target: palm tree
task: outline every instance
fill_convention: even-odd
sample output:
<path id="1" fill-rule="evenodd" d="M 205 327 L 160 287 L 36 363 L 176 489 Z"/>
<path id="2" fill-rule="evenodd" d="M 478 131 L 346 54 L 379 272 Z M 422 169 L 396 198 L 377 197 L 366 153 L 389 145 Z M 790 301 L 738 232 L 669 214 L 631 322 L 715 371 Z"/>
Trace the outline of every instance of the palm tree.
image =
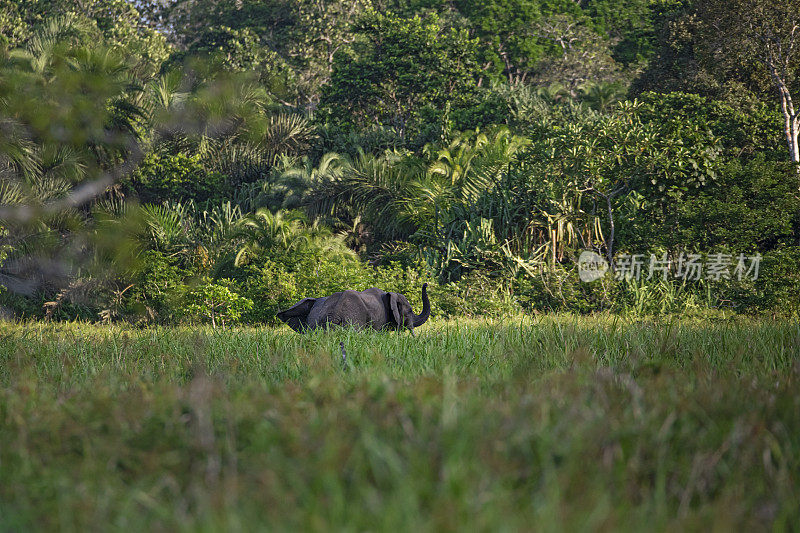
<path id="1" fill-rule="evenodd" d="M 12 50 L 7 58 L 0 61 L 0 90 L 5 96 L 0 102 L 0 203 L 0 219 L 8 231 L 5 240 L 15 248 L 7 265 L 29 265 L 26 271 L 5 272 L 26 277 L 35 284 L 52 283 L 71 272 L 92 254 L 80 253 L 77 241 L 88 238 L 81 230 L 93 231 L 88 224 L 91 204 L 106 191 L 116 176 L 136 162 L 137 126 L 143 115 L 134 101 L 138 88 L 132 83 L 128 65 L 115 53 L 91 41 L 92 29 L 80 17 L 69 15 L 51 19 L 34 34 L 24 48 Z"/>
<path id="2" fill-rule="evenodd" d="M 334 235 L 327 227 L 314 223 L 309 225 L 305 217 L 296 211 L 281 211 L 274 213 L 267 209 L 263 208 L 256 211 L 252 216 L 245 219 L 242 224 L 240 235 L 244 237 L 244 243 L 239 249 L 236 255 L 235 262 L 237 266 L 244 264 L 251 258 L 269 251 L 276 251 L 283 252 L 293 250 L 303 250 L 316 254 L 327 253 L 338 253 L 353 254 L 345 247 L 342 236 Z"/>
<path id="3" fill-rule="evenodd" d="M 499 261 L 517 265 L 538 253 L 520 223 L 530 213 L 521 214 L 513 196 L 503 188 L 508 165 L 528 142 L 525 138 L 515 136 L 505 127 L 486 132 L 474 132 L 458 136 L 445 146 L 428 145 L 424 151 L 427 159 L 401 152 L 389 151 L 379 156 L 361 153 L 355 160 L 341 158 L 342 164 L 338 171 L 316 181 L 307 180 L 303 203 L 311 216 L 332 218 L 337 226 L 358 230 L 360 234 L 373 233 L 382 241 L 397 239 L 417 243 L 426 253 L 440 257 L 429 261 L 446 268 L 460 256 L 472 266 L 483 259 L 475 255 L 475 250 L 493 250 Z"/>
<path id="4" fill-rule="evenodd" d="M 593 109 L 600 112 L 606 112 L 610 109 L 612 105 L 621 100 L 624 96 L 624 91 L 622 86 L 618 83 L 599 82 L 587 84 L 580 91 L 580 95 L 581 101 L 586 103 Z"/>
<path id="5" fill-rule="evenodd" d="M 350 225 L 356 216 L 361 216 L 383 239 L 406 238 L 416 231 L 418 222 L 417 204 L 426 180 L 426 169 L 423 161 L 408 154 L 390 151 L 381 156 L 360 153 L 355 160 L 343 159 L 343 167 L 336 172 L 320 174 L 304 198 L 303 203 L 312 217 L 334 217 Z"/>
<path id="6" fill-rule="evenodd" d="M 161 111 L 165 111 L 174 110 L 180 107 L 189 98 L 190 94 L 184 86 L 186 80 L 182 72 L 178 70 L 171 70 L 150 81 L 147 85 L 144 94 L 145 98 L 143 104 L 151 121 L 155 118 L 155 114 Z"/>
<path id="7" fill-rule="evenodd" d="M 53 74 L 53 67 L 55 63 L 69 57 L 65 52 L 71 48 L 81 48 L 84 40 L 91 31 L 91 27 L 86 20 L 79 17 L 72 12 L 62 16 L 58 16 L 48 19 L 31 37 L 23 48 L 15 49 L 10 52 L 10 58 L 19 65 L 25 65 L 29 71 L 45 78 Z"/>
<path id="8" fill-rule="evenodd" d="M 306 196 L 318 183 L 331 179 L 336 179 L 341 176 L 343 169 L 347 167 L 347 160 L 334 153 L 328 153 L 323 156 L 316 168 L 308 156 L 304 156 L 300 159 L 286 155 L 279 156 L 265 178 L 253 183 L 243 185 L 236 194 L 235 201 L 247 211 L 254 211 L 262 207 L 267 207 L 274 211 L 285 209 L 296 209 L 304 205 Z"/>
<path id="9" fill-rule="evenodd" d="M 188 255 L 198 244 L 196 239 L 197 227 L 195 219 L 195 207 L 192 201 L 185 203 L 178 202 L 166 203 L 159 205 L 145 205 L 140 208 L 144 219 L 144 234 L 140 237 L 145 248 L 155 249 L 171 256 Z"/>
<path id="10" fill-rule="evenodd" d="M 438 151 L 436 161 L 427 169 L 431 174 L 438 175 L 449 179 L 452 195 L 461 199 L 474 201 L 485 191 L 492 187 L 501 168 L 508 164 L 519 150 L 528 143 L 527 139 L 512 134 L 508 128 L 500 127 L 489 133 L 478 132 L 457 137 L 449 146 Z"/>

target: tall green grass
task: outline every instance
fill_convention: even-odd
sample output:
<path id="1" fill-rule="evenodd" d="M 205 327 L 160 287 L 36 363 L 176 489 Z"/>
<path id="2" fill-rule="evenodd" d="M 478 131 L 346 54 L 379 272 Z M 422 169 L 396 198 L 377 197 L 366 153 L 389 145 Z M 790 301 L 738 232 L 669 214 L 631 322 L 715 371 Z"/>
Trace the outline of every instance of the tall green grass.
<path id="1" fill-rule="evenodd" d="M 551 316 L 490 321 L 434 322 L 419 329 L 417 336 L 343 331 L 304 335 L 282 329 L 137 329 L 76 324 L 4 325 L 0 338 L 0 529 L 215 529 L 478 530 L 555 530 L 719 528 L 790 529 L 800 522 L 800 396 L 797 392 L 800 351 L 800 325 L 762 320 L 627 321 L 611 317 Z"/>

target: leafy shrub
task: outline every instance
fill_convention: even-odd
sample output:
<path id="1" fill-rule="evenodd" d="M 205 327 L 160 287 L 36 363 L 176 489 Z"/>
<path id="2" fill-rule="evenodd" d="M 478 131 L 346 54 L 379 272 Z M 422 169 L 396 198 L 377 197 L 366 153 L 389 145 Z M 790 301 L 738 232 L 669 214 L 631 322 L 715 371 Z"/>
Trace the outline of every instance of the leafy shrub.
<path id="1" fill-rule="evenodd" d="M 126 313 L 129 317 L 138 317 L 139 321 L 166 323 L 171 321 L 180 315 L 179 306 L 187 288 L 185 282 L 192 273 L 174 264 L 174 260 L 159 251 L 149 250 L 143 253 L 139 261 L 139 267 L 134 274 L 127 300 Z"/>
<path id="2" fill-rule="evenodd" d="M 643 120 L 665 123 L 668 129 L 678 128 L 683 129 L 688 125 L 698 131 L 709 131 L 722 138 L 722 144 L 736 159 L 747 158 L 755 154 L 766 155 L 771 160 L 782 160 L 784 151 L 783 140 L 779 133 L 781 129 L 781 118 L 776 108 L 766 103 L 752 103 L 747 108 L 695 94 L 678 92 L 663 93 L 645 92 L 638 97 L 644 105 L 641 114 Z"/>
<path id="3" fill-rule="evenodd" d="M 758 278 L 754 284 L 754 289 L 750 294 L 750 298 L 744 299 L 745 303 L 749 304 L 749 309 L 753 311 L 770 311 L 781 314 L 790 315 L 800 313 L 800 247 L 794 246 L 792 247 L 783 247 L 764 254 L 762 260 Z"/>
<path id="4" fill-rule="evenodd" d="M 362 290 L 370 287 L 373 281 L 369 266 L 353 258 L 338 258 L 324 259 L 313 257 L 307 257 L 296 267 L 296 277 L 299 290 L 309 291 L 303 295 L 314 296 L 322 296 L 347 289 Z"/>
<path id="5" fill-rule="evenodd" d="M 198 203 L 218 202 L 225 198 L 229 192 L 226 176 L 218 172 L 206 169 L 203 165 L 199 155 L 189 155 L 185 153 L 169 154 L 156 152 L 148 155 L 132 175 L 128 184 L 136 193 L 142 203 L 160 203 L 165 200 L 183 201 L 192 200 Z"/>
<path id="6" fill-rule="evenodd" d="M 789 164 L 767 161 L 760 155 L 743 164 L 735 160 L 722 166 L 716 180 L 685 194 L 673 197 L 667 202 L 669 209 L 644 203 L 620 219 L 618 244 L 640 253 L 648 253 L 654 248 L 693 248 L 709 252 L 718 247 L 725 247 L 736 253 L 746 253 L 758 249 L 763 253 L 776 246 L 792 242 L 795 228 L 799 226 L 800 203 L 796 197 L 796 173 Z"/>
<path id="7" fill-rule="evenodd" d="M 232 290 L 233 281 L 224 279 L 213 282 L 205 277 L 199 284 L 188 291 L 185 298 L 184 316 L 190 320 L 201 322 L 209 322 L 213 327 L 231 325 L 236 324 L 246 312 L 253 308 L 253 301 L 238 294 Z"/>
<path id="8" fill-rule="evenodd" d="M 545 312 L 556 311 L 571 311 L 581 313 L 588 313 L 608 309 L 612 307 L 618 295 L 618 288 L 612 278 L 606 277 L 590 283 L 581 282 L 576 270 L 558 267 L 544 272 L 537 276 L 521 276 L 514 282 L 516 297 L 524 310 Z"/>
<path id="9" fill-rule="evenodd" d="M 274 261 L 266 259 L 261 266 L 249 265 L 243 268 L 242 295 L 254 302 L 253 307 L 244 315 L 243 320 L 250 323 L 255 322 L 267 323 L 274 322 L 277 312 L 291 307 L 303 296 L 297 286 L 295 274 L 287 271 L 283 265 Z"/>

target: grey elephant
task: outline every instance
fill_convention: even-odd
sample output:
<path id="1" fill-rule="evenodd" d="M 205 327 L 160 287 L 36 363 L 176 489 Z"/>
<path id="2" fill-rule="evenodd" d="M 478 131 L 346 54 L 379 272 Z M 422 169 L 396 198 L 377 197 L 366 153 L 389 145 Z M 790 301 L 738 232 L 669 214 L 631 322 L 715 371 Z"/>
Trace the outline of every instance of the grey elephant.
<path id="1" fill-rule="evenodd" d="M 426 282 L 422 287 L 423 308 L 421 314 L 415 315 L 405 295 L 393 292 L 386 292 L 374 287 L 360 292 L 352 290 L 338 292 L 326 297 L 316 298 L 305 298 L 289 309 L 278 313 L 277 317 L 296 331 L 303 332 L 309 329 L 326 328 L 333 326 L 350 326 L 360 329 L 371 328 L 377 330 L 408 328 L 413 335 L 415 327 L 419 327 L 426 322 L 430 315 L 430 305 Z"/>

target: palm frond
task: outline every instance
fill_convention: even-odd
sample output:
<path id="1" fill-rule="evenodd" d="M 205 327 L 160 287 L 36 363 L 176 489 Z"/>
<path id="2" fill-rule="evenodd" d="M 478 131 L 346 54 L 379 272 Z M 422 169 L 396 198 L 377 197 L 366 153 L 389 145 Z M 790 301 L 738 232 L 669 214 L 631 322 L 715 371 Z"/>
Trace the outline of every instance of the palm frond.
<path id="1" fill-rule="evenodd" d="M 155 249 L 171 253 L 184 249 L 191 242 L 191 235 L 195 225 L 192 215 L 194 207 L 191 203 L 166 203 L 162 205 L 144 205 L 142 209 L 147 229 L 147 237 Z"/>

